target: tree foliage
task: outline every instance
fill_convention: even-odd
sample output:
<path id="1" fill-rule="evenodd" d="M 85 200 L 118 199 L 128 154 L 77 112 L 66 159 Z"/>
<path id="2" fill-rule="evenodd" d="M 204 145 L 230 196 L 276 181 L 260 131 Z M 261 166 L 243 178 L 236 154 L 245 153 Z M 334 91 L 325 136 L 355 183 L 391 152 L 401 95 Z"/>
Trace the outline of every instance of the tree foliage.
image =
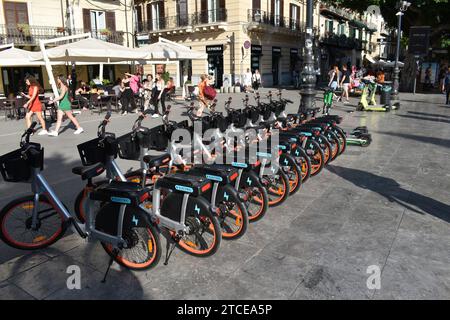
<path id="1" fill-rule="evenodd" d="M 443 36 L 445 38 L 450 38 L 450 5 L 449 0 L 408 0 L 412 4 L 404 14 L 402 29 L 407 35 L 411 26 L 432 26 L 432 43 L 439 45 Z M 324 0 L 323 2 L 342 7 L 348 8 L 356 11 L 362 13 L 371 5 L 377 5 L 380 7 L 382 16 L 390 27 L 397 27 L 396 7 L 398 0 L 392 0 Z"/>

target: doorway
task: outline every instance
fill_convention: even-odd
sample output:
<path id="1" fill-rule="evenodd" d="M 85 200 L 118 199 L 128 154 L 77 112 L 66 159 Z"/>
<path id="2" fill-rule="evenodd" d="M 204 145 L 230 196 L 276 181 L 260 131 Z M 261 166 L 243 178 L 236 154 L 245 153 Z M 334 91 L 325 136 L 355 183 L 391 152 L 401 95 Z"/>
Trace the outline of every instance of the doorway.
<path id="1" fill-rule="evenodd" d="M 206 51 L 208 55 L 208 74 L 214 77 L 214 88 L 221 88 L 223 84 L 223 45 L 218 45 L 216 46 L 207 46 Z"/>
<path id="2" fill-rule="evenodd" d="M 281 52 L 281 48 L 279 47 L 272 47 L 272 68 L 273 82 L 273 86 L 279 86 L 280 84 L 280 66 Z"/>

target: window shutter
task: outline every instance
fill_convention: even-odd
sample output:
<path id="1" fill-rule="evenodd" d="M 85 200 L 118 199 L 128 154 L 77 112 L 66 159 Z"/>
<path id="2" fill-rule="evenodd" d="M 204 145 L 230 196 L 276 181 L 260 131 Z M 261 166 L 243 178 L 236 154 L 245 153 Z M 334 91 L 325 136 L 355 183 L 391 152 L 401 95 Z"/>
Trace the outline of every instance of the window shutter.
<path id="1" fill-rule="evenodd" d="M 115 12 L 111 11 L 107 11 L 106 14 L 106 28 L 110 30 L 111 31 L 116 31 L 116 25 L 115 16 Z"/>
<path id="2" fill-rule="evenodd" d="M 160 19 L 164 19 L 165 15 L 165 8 L 164 1 L 160 1 L 159 4 L 159 13 Z"/>
<path id="3" fill-rule="evenodd" d="M 152 8 L 150 3 L 149 2 L 146 6 L 147 15 L 146 20 L 147 18 L 147 26 L 148 30 L 152 30 Z"/>
<path id="4" fill-rule="evenodd" d="M 208 10 L 208 5 L 207 0 L 201 0 L 201 11 L 203 11 L 203 12 Z"/>
<path id="5" fill-rule="evenodd" d="M 88 9 L 83 9 L 83 27 L 85 32 L 91 31 L 91 23 L 90 10 Z"/>
<path id="6" fill-rule="evenodd" d="M 283 19 L 284 13 L 284 0 L 280 0 L 280 19 Z"/>
<path id="7" fill-rule="evenodd" d="M 300 6 L 297 6 L 297 18 L 296 16 L 297 24 L 297 29 L 300 29 Z"/>

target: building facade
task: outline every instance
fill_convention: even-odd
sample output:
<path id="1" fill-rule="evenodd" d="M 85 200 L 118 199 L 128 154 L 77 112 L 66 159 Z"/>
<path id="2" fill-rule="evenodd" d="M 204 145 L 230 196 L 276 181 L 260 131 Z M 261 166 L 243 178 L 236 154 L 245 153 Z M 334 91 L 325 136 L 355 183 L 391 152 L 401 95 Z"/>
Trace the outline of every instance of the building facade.
<path id="1" fill-rule="evenodd" d="M 197 50 L 208 54 L 207 63 L 201 61 L 182 64 L 179 70 L 172 70 L 184 80 L 189 79 L 195 83 L 202 72 L 213 75 L 216 80 L 215 87 L 229 86 L 241 80 L 247 69 L 260 69 L 264 86 L 288 85 L 292 83 L 292 74 L 295 69 L 300 70 L 300 59 L 303 40 L 306 6 L 303 1 L 295 0 L 210 0 L 136 1 L 137 40 L 140 45 L 156 42 L 161 37 L 183 44 Z"/>
<path id="2" fill-rule="evenodd" d="M 134 37 L 132 27 L 133 17 L 132 0 L 18 0 L 0 0 L 0 44 L 9 44 L 14 43 L 15 47 L 33 51 L 39 50 L 39 40 L 78 34 L 89 33 L 94 37 L 106 41 L 119 44 L 132 46 Z M 18 68 L 2 67 L 0 71 L 0 92 L 8 93 L 17 93 L 23 85 L 23 79 L 26 74 L 32 74 L 38 77 L 46 90 L 50 88 L 44 67 L 22 67 Z M 99 65 L 90 66 L 76 66 L 78 80 L 89 81 L 99 75 Z M 119 66 L 104 66 L 104 78 L 113 81 L 117 76 L 122 74 L 129 67 Z M 55 74 L 61 73 L 66 74 L 68 69 L 64 66 L 54 66 Z"/>
<path id="3" fill-rule="evenodd" d="M 372 56 L 376 51 L 377 48 L 376 33 L 378 29 L 376 24 L 372 21 L 368 21 L 367 17 L 373 17 L 367 14 L 359 15 L 349 10 L 335 7 L 325 4 L 319 4 L 320 18 L 319 28 L 320 32 L 319 39 L 320 61 L 321 77 L 323 81 L 327 78 L 328 72 L 333 65 L 349 65 L 361 67 L 366 59 L 372 60 Z"/>

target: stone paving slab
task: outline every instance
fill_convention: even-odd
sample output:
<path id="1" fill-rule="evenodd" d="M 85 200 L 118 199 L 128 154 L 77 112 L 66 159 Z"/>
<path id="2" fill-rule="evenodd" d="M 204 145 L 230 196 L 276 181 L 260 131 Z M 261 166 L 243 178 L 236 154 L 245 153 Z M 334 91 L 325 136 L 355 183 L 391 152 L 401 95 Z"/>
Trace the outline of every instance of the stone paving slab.
<path id="1" fill-rule="evenodd" d="M 0 299 L 446 299 L 450 298 L 450 272 L 448 267 L 450 247 L 450 138 L 450 108 L 442 105 L 442 95 L 416 95 L 402 94 L 403 98 L 410 101 L 397 111 L 389 113 L 371 113 L 351 112 L 354 108 L 338 104 L 334 111 L 344 117 L 342 126 L 348 131 L 357 126 L 367 125 L 374 140 L 369 148 L 349 147 L 346 153 L 305 184 L 299 192 L 279 207 L 270 209 L 263 221 L 250 224 L 247 234 L 237 241 L 224 241 L 216 256 L 205 259 L 195 258 L 176 249 L 167 267 L 162 262 L 153 269 L 143 272 L 132 272 L 114 264 L 106 283 L 101 283 L 109 258 L 99 244 L 88 243 L 72 233 L 67 235 L 52 247 L 39 252 L 21 252 L 0 243 Z M 57 138 L 34 136 L 32 140 L 43 144 L 46 150 L 45 176 L 68 207 L 72 209 L 75 196 L 83 185 L 79 178 L 70 174 L 70 168 L 80 164 L 75 145 L 94 137 L 101 116 L 85 113 L 77 116 L 87 132 L 75 137 L 70 128 Z M 5 121 L 0 128 L 0 154 L 17 148 L 23 124 L 13 121 Z M 21 184 L 8 184 L 0 182 L 0 207 L 14 198 L 28 193 L 27 185 Z M 120 135 L 130 131 L 135 115 L 119 116 L 114 114 L 107 129 Z M 75 264 L 81 268 L 81 290 L 69 290 L 66 285 L 68 276 L 67 267 Z M 367 289 L 368 266 L 378 266 L 381 271 L 381 288 L 376 290 Z M 124 171 L 138 167 L 136 162 L 117 160 Z M 171 117 L 175 120 L 181 120 L 182 109 L 175 103 Z M 145 126 L 159 125 L 161 119 L 146 119 Z M 286 91 L 285 96 L 299 102 L 296 91 Z M 228 95 L 218 94 L 220 112 Z M 297 105 L 289 106 L 288 112 L 295 112 Z M 237 104 L 242 95 L 236 95 L 233 100 Z"/>

